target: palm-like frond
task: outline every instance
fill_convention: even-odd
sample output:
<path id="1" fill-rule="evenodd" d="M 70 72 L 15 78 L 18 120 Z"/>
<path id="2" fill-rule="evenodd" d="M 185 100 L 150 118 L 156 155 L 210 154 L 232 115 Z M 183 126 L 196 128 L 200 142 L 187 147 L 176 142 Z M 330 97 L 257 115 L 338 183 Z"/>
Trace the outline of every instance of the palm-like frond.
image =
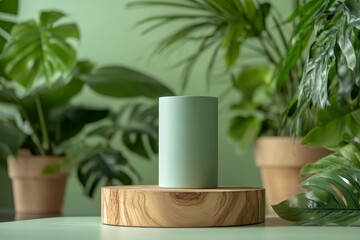
<path id="1" fill-rule="evenodd" d="M 140 21 L 138 25 L 148 24 L 149 26 L 143 32 L 148 33 L 166 25 L 173 25 L 179 27 L 175 31 L 162 39 L 156 48 L 156 53 L 161 53 L 181 44 L 189 42 L 195 43 L 198 47 L 183 60 L 184 67 L 183 84 L 183 88 L 185 88 L 190 77 L 193 68 L 202 55 L 208 51 L 212 51 L 211 58 L 208 63 L 207 72 L 207 76 L 211 76 L 212 67 L 220 49 L 224 51 L 226 65 L 230 68 L 235 64 L 238 59 L 243 44 L 248 40 L 256 36 L 266 49 L 265 53 L 270 61 L 277 61 L 272 52 L 267 50 L 269 48 L 260 36 L 267 30 L 265 20 L 269 14 L 270 6 L 268 3 L 257 3 L 251 0 L 240 1 L 238 0 L 225 0 L 220 2 L 213 0 L 178 0 L 169 2 L 164 0 L 154 1 L 151 0 L 147 1 L 135 1 L 128 6 L 154 7 L 161 8 L 169 8 L 178 9 L 177 13 L 151 16 Z M 282 51 L 276 44 L 276 52 Z"/>

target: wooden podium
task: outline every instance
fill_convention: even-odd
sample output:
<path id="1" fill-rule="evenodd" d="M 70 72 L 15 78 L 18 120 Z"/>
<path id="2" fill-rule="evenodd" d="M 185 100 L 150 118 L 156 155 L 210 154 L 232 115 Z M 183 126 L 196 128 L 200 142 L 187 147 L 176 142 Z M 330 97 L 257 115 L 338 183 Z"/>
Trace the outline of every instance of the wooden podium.
<path id="1" fill-rule="evenodd" d="M 265 218 L 265 190 L 254 188 L 225 188 L 203 189 L 188 189 L 160 188 L 157 186 L 144 186 L 125 186 L 103 187 L 101 190 L 101 220 L 104 224 L 124 226 L 149 227 L 201 227 L 232 226 L 254 224 L 264 222 Z"/>

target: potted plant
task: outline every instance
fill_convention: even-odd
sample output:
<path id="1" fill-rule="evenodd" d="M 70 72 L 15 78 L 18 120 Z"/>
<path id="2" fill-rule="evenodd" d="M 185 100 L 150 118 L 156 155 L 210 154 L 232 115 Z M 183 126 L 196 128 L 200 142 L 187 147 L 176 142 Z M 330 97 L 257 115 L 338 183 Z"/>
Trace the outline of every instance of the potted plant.
<path id="1" fill-rule="evenodd" d="M 202 56 L 208 54 L 207 79 L 209 83 L 216 62 L 218 62 L 219 55 L 223 53 L 228 75 L 232 84 L 231 89 L 237 91 L 239 98 L 231 107 L 232 116 L 230 120 L 228 133 L 235 141 L 237 148 L 243 151 L 249 149 L 256 141 L 256 157 L 257 163 L 262 169 L 262 176 L 269 202 L 273 204 L 298 192 L 297 184 L 302 180 L 298 175 L 300 168 L 306 163 L 316 161 L 319 157 L 329 154 L 323 149 L 313 149 L 299 145 L 300 139 L 293 140 L 290 136 L 292 124 L 290 120 L 284 121 L 284 113 L 288 111 L 288 103 L 295 101 L 294 96 L 296 96 L 303 67 L 302 61 L 298 61 L 287 70 L 284 81 L 274 82 L 275 69 L 282 61 L 289 46 L 289 42 L 286 36 L 282 16 L 267 2 L 259 2 L 251 0 L 236 0 L 216 1 L 211 0 L 189 1 L 180 0 L 176 1 L 133 1 L 129 6 L 153 6 L 177 9 L 177 12 L 153 16 L 144 19 L 138 24 L 153 23 L 144 30 L 145 33 L 174 22 L 177 29 L 161 41 L 156 49 L 156 53 L 160 53 L 167 49 L 173 48 L 187 42 L 194 44 L 197 48 L 181 61 L 184 65 L 184 75 L 183 88 L 190 79 L 192 69 Z M 246 48 L 253 52 L 262 59 L 248 63 L 241 62 L 242 52 Z M 308 114 L 302 123 L 302 135 L 306 133 L 314 123 L 312 115 Z"/>
<path id="2" fill-rule="evenodd" d="M 290 68 L 299 57 L 298 50 L 302 44 L 309 45 L 308 58 L 302 76 L 297 104 L 293 105 L 295 118 L 299 123 L 303 118 L 303 113 L 310 110 L 317 111 L 318 124 L 305 136 L 302 142 L 312 146 L 321 146 L 334 150 L 334 153 L 316 162 L 303 167 L 301 174 L 310 177 L 302 183 L 300 187 L 307 188 L 309 192 L 297 195 L 274 206 L 275 211 L 284 219 L 305 224 L 331 224 L 350 225 L 360 220 L 360 177 L 360 145 L 359 141 L 360 127 L 359 75 L 360 69 L 359 61 L 360 47 L 359 29 L 360 25 L 360 3 L 356 0 L 334 1 L 318 0 L 311 0 L 300 5 L 294 13 L 294 17 L 298 17 L 299 21 L 292 35 L 293 43 L 279 71 Z M 280 74 L 277 81 L 283 81 Z"/>
<path id="3" fill-rule="evenodd" d="M 10 178 L 12 178 L 15 206 L 16 211 L 20 213 L 43 214 L 55 214 L 60 213 L 67 175 L 66 169 L 71 165 L 78 164 L 78 177 L 88 195 L 92 195 L 102 179 L 109 183 L 116 181 L 125 184 L 131 184 L 133 178 L 137 173 L 121 150 L 115 147 L 111 140 L 121 135 L 122 143 L 131 151 L 147 158 L 150 150 L 157 151 L 153 144 L 150 149 L 145 148 L 147 142 L 155 144 L 157 136 L 154 106 L 141 102 L 130 102 L 119 110 L 113 110 L 88 104 L 77 104 L 72 100 L 79 95 L 85 86 L 102 95 L 127 99 L 142 96 L 149 98 L 157 98 L 164 95 L 173 95 L 172 91 L 153 78 L 123 66 L 113 66 L 95 67 L 87 61 L 78 61 L 74 41 L 79 41 L 79 31 L 75 23 L 63 23 L 64 14 L 58 11 L 45 11 L 41 13 L 38 21 L 32 20 L 16 24 L 11 32 L 11 37 L 5 46 L 0 58 L 2 74 L 0 85 L 0 99 L 2 114 L 0 120 L 0 161 L 4 166 L 7 158 Z M 89 126 L 92 122 L 96 125 Z"/>

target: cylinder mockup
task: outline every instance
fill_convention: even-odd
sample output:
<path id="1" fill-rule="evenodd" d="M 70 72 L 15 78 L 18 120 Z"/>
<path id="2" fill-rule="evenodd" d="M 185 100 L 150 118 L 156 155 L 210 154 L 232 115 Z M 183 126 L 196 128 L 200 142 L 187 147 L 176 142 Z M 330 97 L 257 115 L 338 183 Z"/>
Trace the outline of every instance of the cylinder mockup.
<path id="1" fill-rule="evenodd" d="M 169 188 L 217 188 L 218 173 L 218 102 L 216 97 L 196 96 L 176 96 L 172 97 L 161 97 L 159 100 L 159 186 Z"/>

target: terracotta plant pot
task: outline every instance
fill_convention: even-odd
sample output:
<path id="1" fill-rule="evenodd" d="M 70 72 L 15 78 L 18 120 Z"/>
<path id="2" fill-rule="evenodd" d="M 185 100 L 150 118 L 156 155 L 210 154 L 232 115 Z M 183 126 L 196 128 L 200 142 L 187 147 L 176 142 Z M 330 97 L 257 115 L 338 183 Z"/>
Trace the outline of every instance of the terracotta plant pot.
<path id="1" fill-rule="evenodd" d="M 21 151 L 16 159 L 13 157 L 8 157 L 8 172 L 12 182 L 14 201 L 15 209 L 16 213 L 45 215 L 60 214 L 62 207 L 66 183 L 68 175 L 64 173 L 48 174 L 43 174 L 43 170 L 46 165 L 55 163 L 60 161 L 64 161 L 64 158 L 60 157 L 42 156 L 33 156 L 27 151 Z"/>
<path id="2" fill-rule="evenodd" d="M 306 179 L 301 177 L 299 175 L 300 170 L 305 164 L 314 162 L 323 157 L 331 153 L 329 150 L 322 148 L 311 148 L 300 144 L 301 138 L 294 139 L 290 137 L 260 137 L 256 143 L 256 160 L 257 166 L 261 168 L 261 172 L 263 185 L 266 189 L 267 207 L 269 214 L 275 214 L 271 207 L 271 206 L 297 194 L 306 191 L 302 188 L 297 186 Z"/>

